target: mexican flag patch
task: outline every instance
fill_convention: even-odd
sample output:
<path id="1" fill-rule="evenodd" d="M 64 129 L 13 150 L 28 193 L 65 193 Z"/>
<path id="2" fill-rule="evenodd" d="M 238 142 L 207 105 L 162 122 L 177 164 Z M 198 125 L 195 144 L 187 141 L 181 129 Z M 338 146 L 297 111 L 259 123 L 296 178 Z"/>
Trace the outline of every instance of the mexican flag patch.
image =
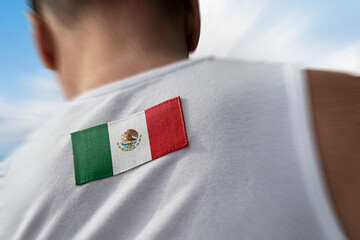
<path id="1" fill-rule="evenodd" d="M 181 105 L 180 97 L 176 97 L 154 106 L 142 112 L 137 113 L 128 117 L 96 126 L 83 130 L 71 133 L 73 155 L 76 185 L 80 185 L 90 181 L 109 177 L 123 172 L 155 159 L 163 155 L 182 148 L 188 144 Z"/>

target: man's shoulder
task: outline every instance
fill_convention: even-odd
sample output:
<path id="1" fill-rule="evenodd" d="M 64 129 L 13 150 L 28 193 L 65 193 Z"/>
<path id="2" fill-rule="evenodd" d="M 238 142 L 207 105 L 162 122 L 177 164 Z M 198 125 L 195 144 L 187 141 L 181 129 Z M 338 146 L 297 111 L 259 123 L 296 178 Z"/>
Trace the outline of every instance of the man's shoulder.
<path id="1" fill-rule="evenodd" d="M 275 81 L 283 81 L 286 76 L 285 71 L 288 66 L 288 64 L 273 62 L 249 60 L 247 59 L 235 59 L 219 57 L 212 57 L 207 61 L 203 61 L 202 64 L 195 64 L 191 67 L 183 70 L 182 75 L 185 77 L 196 78 L 196 82 L 203 82 L 202 87 L 211 86 L 209 83 L 220 82 L 224 88 L 228 87 L 236 89 L 249 86 L 251 89 L 253 85 L 266 85 L 271 84 Z"/>
<path id="2" fill-rule="evenodd" d="M 360 192 L 359 188 L 360 180 L 360 166 L 359 162 L 360 152 L 360 116 L 359 112 L 360 106 L 360 77 L 346 73 L 316 70 L 306 70 L 306 75 L 308 80 L 309 92 L 314 120 L 314 126 L 317 134 L 318 146 L 325 175 L 334 204 L 340 218 L 349 237 L 357 240 L 360 236 L 359 226 L 360 218 L 360 211 L 358 205 L 360 198 Z"/>
<path id="3" fill-rule="evenodd" d="M 208 64 L 212 66 L 218 66 L 224 68 L 236 68 L 234 69 L 241 68 L 246 68 L 263 69 L 261 68 L 268 69 L 273 69 L 284 68 L 282 67 L 289 65 L 284 63 L 278 62 L 264 61 L 248 59 L 242 59 L 223 57 L 208 57 L 207 59 L 211 61 L 207 61 Z"/>

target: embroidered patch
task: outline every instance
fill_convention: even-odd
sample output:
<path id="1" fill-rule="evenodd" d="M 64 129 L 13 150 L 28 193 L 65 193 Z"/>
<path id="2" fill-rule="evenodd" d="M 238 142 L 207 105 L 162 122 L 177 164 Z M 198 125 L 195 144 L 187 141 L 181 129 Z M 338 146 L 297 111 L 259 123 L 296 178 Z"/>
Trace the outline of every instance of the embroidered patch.
<path id="1" fill-rule="evenodd" d="M 163 155 L 174 151 L 184 147 L 188 144 L 182 110 L 179 96 L 159 104 L 129 117 L 96 126 L 83 130 L 71 133 L 75 176 L 75 183 L 79 185 L 93 180 L 100 179 L 115 175 L 129 170 Z"/>

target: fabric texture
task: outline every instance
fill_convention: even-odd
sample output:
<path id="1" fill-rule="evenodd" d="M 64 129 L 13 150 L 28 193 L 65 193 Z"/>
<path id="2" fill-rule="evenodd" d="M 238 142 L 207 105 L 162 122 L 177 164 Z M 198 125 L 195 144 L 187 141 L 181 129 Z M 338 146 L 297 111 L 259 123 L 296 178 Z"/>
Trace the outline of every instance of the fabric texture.
<path id="1" fill-rule="evenodd" d="M 187 145 L 187 139 L 184 121 L 183 118 L 180 100 L 180 97 L 176 97 L 176 98 L 166 101 L 160 104 L 145 110 L 146 117 L 150 143 L 152 160 L 165 154 L 183 147 Z"/>
<path id="2" fill-rule="evenodd" d="M 302 239 L 332 240 L 345 239 L 329 200 L 318 168 L 306 98 L 305 78 L 298 68 L 278 64 L 206 58 L 182 61 L 111 83 L 85 93 L 68 103 L 62 111 L 11 156 L 12 163 L 0 190 L 0 239 L 134 239 L 138 240 L 163 239 L 225 239 L 275 239 Z M 70 133 L 128 117 L 174 97 L 180 95 L 188 146 L 164 155 L 155 160 L 116 175 L 82 185 L 74 185 L 74 168 Z M 176 129 L 165 134 L 178 134 Z M 149 131 L 162 132 L 157 127 Z M 160 124 L 165 124 L 167 120 L 159 119 Z"/>
<path id="3" fill-rule="evenodd" d="M 78 132 L 75 134 L 71 134 L 72 138 L 72 144 L 74 163 L 74 167 L 76 183 L 79 184 L 87 182 L 95 179 L 99 179 L 114 175 L 113 174 L 113 170 L 111 152 L 110 147 L 108 125 L 106 124 L 101 124 L 101 125 Z"/>
<path id="4" fill-rule="evenodd" d="M 114 174 L 115 175 L 133 168 L 139 165 L 147 162 L 151 160 L 151 154 L 149 138 L 146 121 L 145 113 L 141 112 L 130 117 L 127 117 L 114 122 L 110 122 L 109 126 L 111 134 L 110 139 L 111 145 L 112 159 Z M 129 148 L 126 149 L 122 147 L 120 142 L 121 134 L 125 132 L 128 129 L 135 129 L 138 133 L 138 137 L 135 141 L 130 143 L 134 149 L 129 151 Z"/>

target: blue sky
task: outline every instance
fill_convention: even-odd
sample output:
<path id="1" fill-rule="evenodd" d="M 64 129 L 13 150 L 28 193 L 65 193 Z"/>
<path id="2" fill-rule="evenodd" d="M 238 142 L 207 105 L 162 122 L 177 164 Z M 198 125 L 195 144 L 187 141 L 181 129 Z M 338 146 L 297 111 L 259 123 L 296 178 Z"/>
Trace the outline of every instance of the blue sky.
<path id="1" fill-rule="evenodd" d="M 21 0 L 13 0 L 5 2 L 0 11 L 0 29 L 1 33 L 0 44 L 0 161 L 4 159 L 10 152 L 26 139 L 28 134 L 40 127 L 51 114 L 53 106 L 60 103 L 62 99 L 57 86 L 50 72 L 43 68 L 36 54 L 30 33 L 30 27 L 25 15 L 27 9 L 25 1 Z"/>
<path id="2" fill-rule="evenodd" d="M 29 26 L 24 14 L 26 7 L 25 1 L 21 0 L 17 0 L 13 1 L 9 1 L 1 7 L 0 18 L 0 28 L 3 36 L 0 39 L 0 74 L 1 78 L 0 85 L 0 94 L 12 97 L 30 97 L 25 89 L 21 86 L 19 86 L 19 79 L 40 69 L 42 69 L 41 65 L 36 56 L 35 50 L 34 50 L 29 32 Z"/>
<path id="3" fill-rule="evenodd" d="M 290 1 L 270 0 L 200 0 L 202 16 L 202 34 L 197 52 L 193 56 L 194 58 L 209 55 L 246 59 L 298 63 L 305 67 L 332 69 L 360 73 L 360 31 L 358 27 L 360 20 L 360 0 L 294 0 Z M 25 16 L 26 5 L 24 0 L 8 0 L 3 3 L 0 15 L 0 28 L 1 32 L 0 45 L 0 161 L 3 159 L 25 140 L 27 135 L 40 127 L 50 118 L 57 106 L 64 103 L 58 86 L 51 73 L 43 68 L 36 55 L 30 33 L 30 27 Z"/>

